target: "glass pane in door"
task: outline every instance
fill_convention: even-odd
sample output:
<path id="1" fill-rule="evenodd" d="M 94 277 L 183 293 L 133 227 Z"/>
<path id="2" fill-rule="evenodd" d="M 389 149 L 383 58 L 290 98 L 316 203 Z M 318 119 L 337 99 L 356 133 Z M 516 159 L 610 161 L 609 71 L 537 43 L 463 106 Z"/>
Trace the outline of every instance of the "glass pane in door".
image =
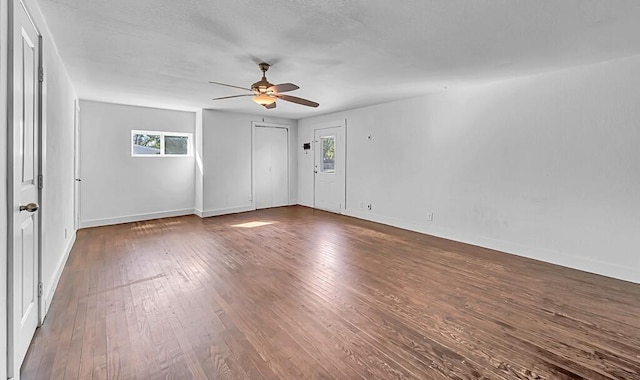
<path id="1" fill-rule="evenodd" d="M 322 151 L 321 154 L 322 160 L 321 164 L 320 171 L 324 173 L 335 173 L 335 148 L 336 136 L 321 136 L 320 139 Z"/>

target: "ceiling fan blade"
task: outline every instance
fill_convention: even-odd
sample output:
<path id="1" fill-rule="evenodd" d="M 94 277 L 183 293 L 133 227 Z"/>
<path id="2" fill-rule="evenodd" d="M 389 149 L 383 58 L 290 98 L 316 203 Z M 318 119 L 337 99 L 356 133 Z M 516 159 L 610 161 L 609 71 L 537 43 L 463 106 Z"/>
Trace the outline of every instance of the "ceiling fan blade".
<path id="1" fill-rule="evenodd" d="M 272 86 L 266 90 L 268 91 L 272 91 L 276 93 L 281 93 L 285 92 L 292 91 L 299 89 L 299 86 L 296 85 L 291 83 L 282 83 L 284 84 L 279 84 Z"/>
<path id="2" fill-rule="evenodd" d="M 246 88 L 238 86 L 231 85 L 217 82 L 209 81 L 209 83 L 219 85 L 235 88 L 244 90 L 251 91 L 251 89 Z"/>
<path id="3" fill-rule="evenodd" d="M 319 105 L 318 103 L 305 99 L 293 96 L 276 94 L 275 96 L 283 100 L 303 105 L 311 107 L 318 107 Z"/>
<path id="4" fill-rule="evenodd" d="M 273 103 L 265 105 L 263 106 L 267 109 L 272 109 L 276 108 L 276 102 L 273 102 Z"/>
<path id="5" fill-rule="evenodd" d="M 237 95 L 229 96 L 214 98 L 211 100 L 217 100 L 233 98 L 249 96 L 254 96 L 254 94 L 244 94 L 240 95 Z"/>

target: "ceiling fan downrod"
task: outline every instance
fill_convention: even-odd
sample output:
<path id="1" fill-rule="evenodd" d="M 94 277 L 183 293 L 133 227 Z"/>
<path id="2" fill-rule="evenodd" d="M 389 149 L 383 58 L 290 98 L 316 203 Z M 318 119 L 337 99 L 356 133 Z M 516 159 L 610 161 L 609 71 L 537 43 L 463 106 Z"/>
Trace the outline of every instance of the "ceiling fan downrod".
<path id="1" fill-rule="evenodd" d="M 257 82 L 252 85 L 251 90 L 258 94 L 267 94 L 272 95 L 267 90 L 274 85 L 267 81 L 266 77 L 266 73 L 271 66 L 267 63 L 263 62 L 258 64 L 263 74 L 261 80 Z"/>

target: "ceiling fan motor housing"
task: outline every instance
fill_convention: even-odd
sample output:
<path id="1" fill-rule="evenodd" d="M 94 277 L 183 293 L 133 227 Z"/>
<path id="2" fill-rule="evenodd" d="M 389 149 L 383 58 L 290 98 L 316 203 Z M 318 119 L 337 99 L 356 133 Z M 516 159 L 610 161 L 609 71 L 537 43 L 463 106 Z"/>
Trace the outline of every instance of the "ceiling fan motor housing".
<path id="1" fill-rule="evenodd" d="M 272 84 L 268 82 L 264 77 L 263 79 L 253 84 L 252 83 L 251 89 L 254 93 L 259 94 L 266 94 L 270 95 L 274 92 L 272 91 L 267 91 L 269 88 L 273 86 Z"/>
<path id="2" fill-rule="evenodd" d="M 251 89 L 254 93 L 259 94 L 264 94 L 271 95 L 274 91 L 266 91 L 274 85 L 268 82 L 265 75 L 268 70 L 270 66 L 268 63 L 263 62 L 258 65 L 263 73 L 261 80 L 252 84 Z"/>

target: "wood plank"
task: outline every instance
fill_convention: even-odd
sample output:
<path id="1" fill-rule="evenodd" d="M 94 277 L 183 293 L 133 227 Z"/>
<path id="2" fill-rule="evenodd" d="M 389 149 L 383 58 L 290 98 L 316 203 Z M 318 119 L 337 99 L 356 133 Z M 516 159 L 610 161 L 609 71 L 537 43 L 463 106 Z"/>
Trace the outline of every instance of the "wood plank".
<path id="1" fill-rule="evenodd" d="M 640 379 L 640 285 L 591 274 L 439 238 L 302 207 L 294 206 L 203 219 L 187 216 L 80 230 L 44 325 L 36 333 L 21 372 L 22 379 L 69 378 L 322 379 Z M 237 225 L 257 221 L 272 223 L 245 229 Z"/>

